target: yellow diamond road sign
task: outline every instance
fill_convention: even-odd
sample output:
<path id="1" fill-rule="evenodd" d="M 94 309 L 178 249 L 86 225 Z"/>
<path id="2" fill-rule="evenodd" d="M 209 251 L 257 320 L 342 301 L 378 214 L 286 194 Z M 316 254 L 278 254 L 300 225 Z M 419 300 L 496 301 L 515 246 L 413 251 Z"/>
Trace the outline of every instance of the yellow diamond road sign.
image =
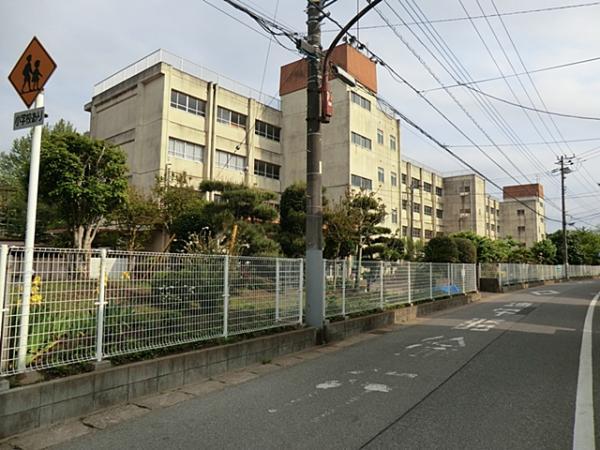
<path id="1" fill-rule="evenodd" d="M 19 59 L 8 77 L 11 83 L 27 107 L 29 108 L 35 100 L 39 92 L 43 90 L 44 86 L 56 68 L 56 64 L 36 37 L 34 37 Z"/>

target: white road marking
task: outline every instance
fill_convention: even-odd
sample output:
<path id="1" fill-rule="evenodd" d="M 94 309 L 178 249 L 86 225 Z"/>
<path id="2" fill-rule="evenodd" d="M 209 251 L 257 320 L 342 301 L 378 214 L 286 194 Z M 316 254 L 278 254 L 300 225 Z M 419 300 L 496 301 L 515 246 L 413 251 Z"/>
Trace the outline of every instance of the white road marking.
<path id="1" fill-rule="evenodd" d="M 341 386 L 342 384 L 337 380 L 330 380 L 332 381 L 327 381 L 319 384 L 315 386 L 318 389 L 326 389 L 337 388 Z"/>
<path id="2" fill-rule="evenodd" d="M 350 371 L 347 373 L 355 375 L 361 374 L 365 371 L 357 370 L 352 370 L 354 371 Z"/>
<path id="3" fill-rule="evenodd" d="M 554 290 L 544 290 L 540 291 L 535 291 L 531 292 L 531 294 L 539 296 L 546 295 L 552 295 L 559 294 L 559 292 Z"/>
<path id="4" fill-rule="evenodd" d="M 458 324 L 454 329 L 467 329 L 471 331 L 475 331 L 486 332 L 494 328 L 499 324 L 503 322 L 503 319 L 495 320 L 490 320 L 474 318 Z"/>
<path id="5" fill-rule="evenodd" d="M 409 373 L 400 373 L 396 371 L 389 371 L 391 372 L 386 372 L 385 375 L 392 376 L 400 377 L 404 377 L 412 379 L 417 377 L 418 375 L 419 374 Z"/>
<path id="6" fill-rule="evenodd" d="M 573 443 L 573 448 L 578 450 L 585 449 L 595 450 L 594 406 L 593 401 L 593 377 L 592 354 L 592 327 L 594 310 L 600 296 L 600 292 L 598 292 L 593 299 L 588 308 L 585 319 L 581 344 L 577 389 Z"/>
<path id="7" fill-rule="evenodd" d="M 271 413 L 276 413 L 277 411 L 277 409 L 268 409 L 268 412 Z"/>
<path id="8" fill-rule="evenodd" d="M 387 393 L 391 391 L 391 388 L 385 384 L 369 383 L 364 386 L 365 391 L 374 392 L 380 392 Z"/>

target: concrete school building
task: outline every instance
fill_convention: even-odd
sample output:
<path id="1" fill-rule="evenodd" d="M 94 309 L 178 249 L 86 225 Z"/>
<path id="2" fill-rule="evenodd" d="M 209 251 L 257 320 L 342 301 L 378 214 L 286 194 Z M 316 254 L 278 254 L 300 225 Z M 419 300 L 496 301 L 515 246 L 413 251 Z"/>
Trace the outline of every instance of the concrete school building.
<path id="1" fill-rule="evenodd" d="M 306 61 L 297 60 L 280 68 L 279 98 L 271 97 L 164 50 L 158 50 L 97 84 L 92 99 L 84 108 L 90 113 L 90 136 L 121 146 L 127 155 L 131 183 L 143 190 L 151 189 L 158 175 L 173 180 L 184 174 L 191 187 L 203 180 L 230 181 L 279 193 L 294 182 L 306 180 Z M 331 122 L 323 125 L 323 185 L 330 200 L 336 201 L 349 189 L 361 189 L 375 192 L 386 206 L 387 215 L 383 225 L 400 235 L 423 240 L 457 231 L 471 231 L 493 238 L 500 236 L 500 203 L 485 193 L 485 180 L 473 174 L 456 177 L 447 177 L 415 161 L 402 158 L 400 143 L 400 122 L 395 115 L 378 97 L 376 64 L 354 47 L 344 44 L 334 50 L 331 60 L 353 78 L 353 84 L 335 77 L 330 81 L 334 110 Z"/>

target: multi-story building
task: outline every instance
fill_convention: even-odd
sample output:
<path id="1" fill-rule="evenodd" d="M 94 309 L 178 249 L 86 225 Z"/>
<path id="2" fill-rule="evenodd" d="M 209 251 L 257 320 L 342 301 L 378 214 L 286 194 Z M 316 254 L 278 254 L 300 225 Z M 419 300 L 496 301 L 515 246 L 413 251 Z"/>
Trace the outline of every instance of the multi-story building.
<path id="1" fill-rule="evenodd" d="M 210 179 L 242 183 L 280 193 L 280 172 L 282 161 L 281 138 L 281 116 L 278 99 L 265 96 L 249 88 L 163 50 L 159 50 L 96 85 L 93 98 L 84 108 L 91 113 L 90 133 L 92 137 L 103 139 L 120 146 L 126 153 L 132 184 L 146 190 L 151 189 L 158 175 L 173 178 L 175 174 L 185 174 L 191 186 L 197 186 L 200 180 Z"/>
<path id="2" fill-rule="evenodd" d="M 503 200 L 501 204 L 501 224 L 502 222 L 501 234 L 502 238 L 511 237 L 529 247 L 536 242 L 542 240 L 546 237 L 546 232 L 544 218 L 545 214 L 544 205 L 544 197 L 543 186 L 539 184 L 523 185 L 507 186 L 503 188 Z"/>
<path id="3" fill-rule="evenodd" d="M 444 201 L 443 176 L 433 169 L 429 168 L 418 162 L 403 157 L 401 165 L 402 209 L 402 236 L 411 236 L 415 239 L 428 240 L 444 232 L 444 223 L 443 219 Z"/>
<path id="4" fill-rule="evenodd" d="M 338 78 L 331 79 L 330 84 L 333 101 L 333 115 L 329 124 L 322 124 L 322 162 L 323 184 L 328 198 L 336 202 L 350 188 L 375 192 L 386 206 L 387 215 L 383 225 L 395 232 L 400 228 L 401 189 L 400 126 L 393 113 L 378 102 L 376 64 L 350 45 L 340 45 L 333 51 L 331 60 L 354 78 L 356 82 L 349 84 Z M 295 182 L 306 180 L 306 132 L 307 60 L 299 60 L 281 67 L 280 92 L 282 106 L 283 154 L 282 182 L 284 188 Z"/>
<path id="5" fill-rule="evenodd" d="M 486 180 L 475 174 L 467 174 L 447 177 L 443 178 L 444 204 L 443 215 L 445 233 L 452 233 L 464 231 L 472 231 L 479 235 L 495 239 L 499 236 L 501 227 L 500 222 L 500 202 L 486 193 Z"/>

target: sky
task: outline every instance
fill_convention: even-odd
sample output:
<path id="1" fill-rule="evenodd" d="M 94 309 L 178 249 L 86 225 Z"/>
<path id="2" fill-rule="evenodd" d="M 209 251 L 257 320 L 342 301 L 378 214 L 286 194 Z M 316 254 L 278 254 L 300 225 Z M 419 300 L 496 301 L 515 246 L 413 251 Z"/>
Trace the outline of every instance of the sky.
<path id="1" fill-rule="evenodd" d="M 6 78 L 20 55 L 35 34 L 59 65 L 46 87 L 45 101 L 49 124 L 63 118 L 73 123 L 81 133 L 89 129 L 89 117 L 83 106 L 90 101 L 95 84 L 160 47 L 269 95 L 277 95 L 279 67 L 300 57 L 289 40 L 280 38 L 286 49 L 269 39 L 252 20 L 221 0 L 85 0 L 29 0 L 26 12 L 21 1 L 1 0 L 0 5 L 0 67 L 5 75 L 0 83 L 0 151 L 9 151 L 12 141 L 26 132 L 12 130 L 13 113 L 26 109 Z M 493 78 L 600 56 L 596 43 L 600 41 L 600 3 L 583 0 L 385 0 L 360 22 L 359 39 L 419 91 L 456 84 L 460 81 Z M 548 231 L 559 228 L 560 178 L 552 173 L 558 156 L 575 154 L 573 172 L 567 176 L 567 207 L 575 227 L 599 226 L 600 182 L 600 151 L 599 121 L 569 118 L 524 110 L 477 94 L 461 85 L 422 94 L 451 121 L 451 125 L 422 98 L 380 65 L 378 69 L 378 94 L 499 186 L 540 181 L 545 187 Z M 472 86 L 496 97 L 543 110 L 579 116 L 600 117 L 600 76 L 600 60 L 574 66 L 481 83 Z M 444 174 L 466 171 L 464 166 L 404 122 L 402 126 L 401 153 Z M 297 0 L 239 0 L 301 34 L 306 30 L 305 3 Z M 344 25 L 367 0 L 337 0 L 329 9 L 332 17 Z M 594 5 L 571 8 L 469 20 L 469 17 L 508 12 L 590 3 Z M 323 45 L 328 46 L 336 31 L 336 24 L 323 20 Z M 417 13 L 422 20 L 458 19 L 418 26 L 401 24 L 413 22 Z M 499 198 L 502 193 L 488 182 L 488 191 Z M 552 144 L 564 140 L 581 142 Z M 391 29 L 386 23 L 401 25 Z"/>

